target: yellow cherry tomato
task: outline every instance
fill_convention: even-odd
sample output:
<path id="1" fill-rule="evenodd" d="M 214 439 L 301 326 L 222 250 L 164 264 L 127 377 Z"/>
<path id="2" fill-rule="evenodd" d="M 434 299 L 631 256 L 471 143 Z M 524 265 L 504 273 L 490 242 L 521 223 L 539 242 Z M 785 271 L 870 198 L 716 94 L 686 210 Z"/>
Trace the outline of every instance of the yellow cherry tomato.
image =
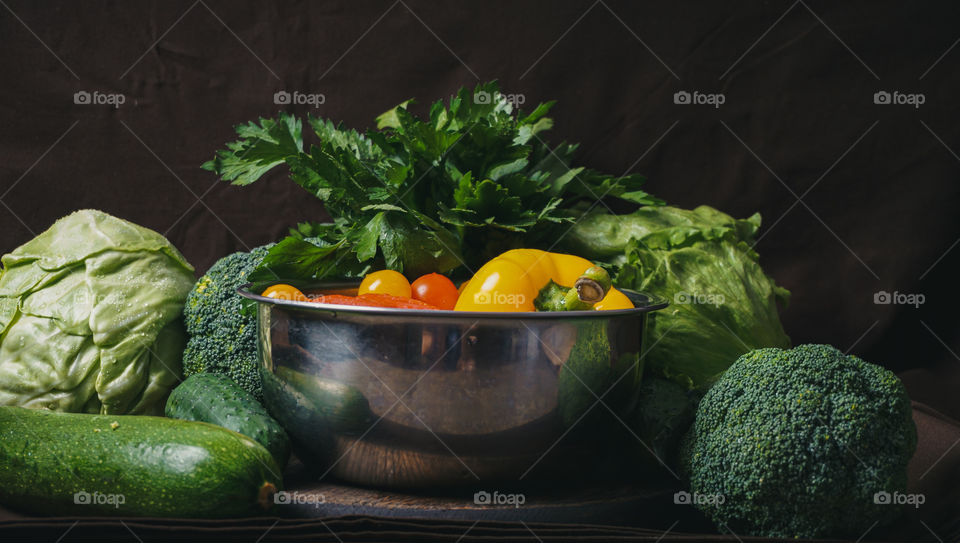
<path id="1" fill-rule="evenodd" d="M 265 297 L 281 300 L 296 301 L 309 301 L 309 299 L 297 288 L 287 284 L 275 284 L 264 290 L 261 295 Z"/>
<path id="2" fill-rule="evenodd" d="M 357 295 L 370 294 L 385 294 L 405 298 L 412 298 L 412 289 L 410 284 L 403 274 L 393 270 L 381 270 L 366 275 L 361 283 Z"/>

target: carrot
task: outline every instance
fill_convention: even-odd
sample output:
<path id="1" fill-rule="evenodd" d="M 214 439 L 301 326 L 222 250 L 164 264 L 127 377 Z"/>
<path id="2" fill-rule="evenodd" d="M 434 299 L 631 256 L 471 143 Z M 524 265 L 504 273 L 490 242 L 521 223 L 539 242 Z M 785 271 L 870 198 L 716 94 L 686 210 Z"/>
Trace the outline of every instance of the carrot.
<path id="1" fill-rule="evenodd" d="M 387 294 L 367 293 L 357 297 L 367 302 L 371 305 L 382 307 L 388 307 L 408 309 L 428 309 L 437 310 L 437 307 L 422 301 L 411 298 L 400 297 Z"/>
<path id="2" fill-rule="evenodd" d="M 311 301 L 317 303 L 340 305 L 361 306 L 371 305 L 366 303 L 365 303 L 357 297 L 337 294 L 331 294 L 327 295 L 319 295 L 312 298 Z"/>
<path id="3" fill-rule="evenodd" d="M 367 306 L 410 309 L 438 309 L 437 307 L 415 299 L 394 296 L 386 294 L 379 294 L 370 293 L 357 296 L 349 296 L 337 294 L 318 295 L 311 300 L 316 303 L 356 306 Z"/>

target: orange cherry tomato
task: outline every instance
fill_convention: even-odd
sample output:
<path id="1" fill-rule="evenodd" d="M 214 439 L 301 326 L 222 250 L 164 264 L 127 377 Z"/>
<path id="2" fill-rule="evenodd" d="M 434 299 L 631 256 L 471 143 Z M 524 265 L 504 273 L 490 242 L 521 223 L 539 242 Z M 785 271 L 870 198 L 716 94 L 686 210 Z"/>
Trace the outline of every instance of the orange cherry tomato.
<path id="1" fill-rule="evenodd" d="M 445 276 L 437 273 L 431 273 L 422 276 L 413 282 L 411 287 L 414 299 L 422 301 L 432 305 L 442 310 L 453 310 L 456 305 L 459 296 L 459 292 L 457 288 L 451 280 Z"/>
<path id="2" fill-rule="evenodd" d="M 281 300 L 296 301 L 309 301 L 309 298 L 306 296 L 297 288 L 287 284 L 277 284 L 269 287 L 263 291 L 261 295 L 265 297 Z"/>
<path id="3" fill-rule="evenodd" d="M 381 270 L 366 275 L 360 285 L 358 291 L 358 295 L 369 294 L 387 294 L 403 298 L 412 298 L 411 286 L 407 279 L 399 272 L 392 270 Z"/>

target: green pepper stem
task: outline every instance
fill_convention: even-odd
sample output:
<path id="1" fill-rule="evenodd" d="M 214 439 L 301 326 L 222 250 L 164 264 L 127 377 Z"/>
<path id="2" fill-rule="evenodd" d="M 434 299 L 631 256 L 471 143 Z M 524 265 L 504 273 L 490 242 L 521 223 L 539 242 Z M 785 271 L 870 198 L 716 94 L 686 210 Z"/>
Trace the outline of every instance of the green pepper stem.
<path id="1" fill-rule="evenodd" d="M 592 309 L 594 304 L 602 300 L 612 287 L 612 281 L 608 273 L 602 267 L 594 266 L 587 270 L 578 278 L 573 287 L 562 287 L 551 280 L 542 288 L 534 301 L 534 305 L 538 311 L 579 311 Z"/>
<path id="2" fill-rule="evenodd" d="M 574 285 L 575 288 L 570 290 L 575 291 L 578 300 L 591 305 L 601 301 L 607 294 L 612 286 L 612 281 L 607 271 L 603 268 L 599 266 L 593 266 L 584 272 L 577 280 Z"/>

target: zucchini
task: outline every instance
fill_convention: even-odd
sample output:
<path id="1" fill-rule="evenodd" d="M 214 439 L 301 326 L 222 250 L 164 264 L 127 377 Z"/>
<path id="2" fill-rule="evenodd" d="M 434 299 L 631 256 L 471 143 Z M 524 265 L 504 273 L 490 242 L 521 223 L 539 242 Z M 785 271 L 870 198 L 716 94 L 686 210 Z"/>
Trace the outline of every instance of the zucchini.
<path id="1" fill-rule="evenodd" d="M 0 407 L 0 503 L 35 513 L 62 515 L 105 515 L 172 517 L 232 517 L 266 511 L 274 504 L 274 495 L 282 485 L 280 470 L 267 450 L 251 438 L 211 424 L 147 416 L 120 416 L 65 413 L 15 407 Z"/>
<path id="2" fill-rule="evenodd" d="M 167 417 L 185 420 L 211 423 L 245 435 L 257 441 L 269 451 L 279 466 L 285 466 L 290 455 L 290 442 L 287 434 L 280 425 L 254 396 L 234 382 L 230 377 L 222 374 L 198 373 L 190 376 L 174 389 L 167 400 L 165 411 Z"/>

